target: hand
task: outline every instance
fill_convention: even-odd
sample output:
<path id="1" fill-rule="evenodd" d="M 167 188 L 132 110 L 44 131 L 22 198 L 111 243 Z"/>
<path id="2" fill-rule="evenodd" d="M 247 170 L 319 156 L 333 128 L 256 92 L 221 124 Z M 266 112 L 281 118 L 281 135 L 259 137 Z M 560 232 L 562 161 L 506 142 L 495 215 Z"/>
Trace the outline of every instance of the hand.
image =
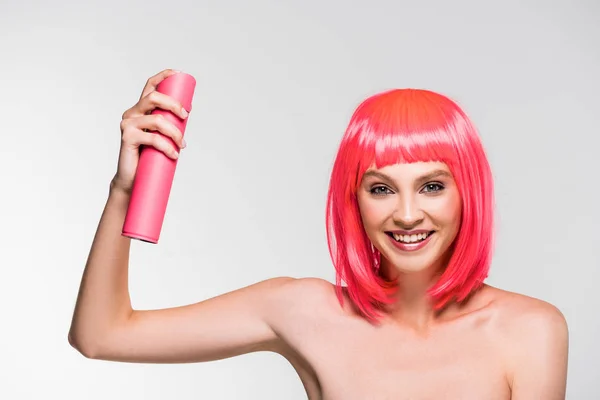
<path id="1" fill-rule="evenodd" d="M 170 111 L 181 118 L 187 118 L 187 112 L 178 101 L 155 90 L 160 81 L 178 72 L 173 70 L 167 69 L 148 79 L 138 102 L 132 107 L 123 113 L 122 120 L 120 125 L 121 133 L 121 144 L 117 171 L 111 183 L 111 188 L 116 188 L 127 193 L 131 192 L 140 154 L 140 145 L 152 146 L 161 151 L 169 157 L 174 159 L 178 158 L 178 150 L 185 147 L 182 132 L 160 114 L 151 115 L 152 111 L 157 108 Z M 168 139 L 150 131 L 156 131 L 172 139 L 179 149 L 175 150 Z"/>

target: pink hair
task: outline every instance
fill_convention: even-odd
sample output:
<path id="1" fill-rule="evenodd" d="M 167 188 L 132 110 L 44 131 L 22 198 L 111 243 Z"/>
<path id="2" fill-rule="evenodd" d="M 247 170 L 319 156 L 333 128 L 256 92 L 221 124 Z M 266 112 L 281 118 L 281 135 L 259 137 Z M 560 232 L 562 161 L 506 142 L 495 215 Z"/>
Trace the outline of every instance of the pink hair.
<path id="1" fill-rule="evenodd" d="M 381 314 L 381 306 L 390 303 L 397 288 L 396 282 L 385 281 L 377 272 L 380 254 L 372 245 L 363 228 L 356 197 L 357 189 L 367 168 L 374 164 L 378 168 L 397 163 L 437 161 L 446 163 L 456 182 L 462 201 L 462 217 L 459 231 L 452 245 L 452 254 L 446 267 L 439 279 L 429 290 L 435 309 L 441 309 L 453 299 L 461 301 L 483 284 L 490 267 L 493 245 L 494 201 L 492 174 L 485 152 L 475 127 L 460 107 L 447 97 L 431 91 L 415 89 L 396 89 L 377 94 L 364 100 L 354 112 L 341 142 L 332 171 L 327 201 L 326 224 L 329 250 L 336 270 L 336 290 L 339 301 L 343 305 L 342 281 L 346 282 L 349 297 L 362 315 L 374 322 Z"/>

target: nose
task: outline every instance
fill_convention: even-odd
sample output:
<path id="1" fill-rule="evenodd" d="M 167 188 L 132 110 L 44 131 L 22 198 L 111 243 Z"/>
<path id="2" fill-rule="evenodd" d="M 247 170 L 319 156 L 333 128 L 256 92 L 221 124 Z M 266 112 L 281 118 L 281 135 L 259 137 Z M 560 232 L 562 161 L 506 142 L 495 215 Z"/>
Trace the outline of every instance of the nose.
<path id="1" fill-rule="evenodd" d="M 409 194 L 402 195 L 399 200 L 393 215 L 394 222 L 406 229 L 410 229 L 416 226 L 424 220 L 424 213 L 419 204 L 413 196 Z"/>

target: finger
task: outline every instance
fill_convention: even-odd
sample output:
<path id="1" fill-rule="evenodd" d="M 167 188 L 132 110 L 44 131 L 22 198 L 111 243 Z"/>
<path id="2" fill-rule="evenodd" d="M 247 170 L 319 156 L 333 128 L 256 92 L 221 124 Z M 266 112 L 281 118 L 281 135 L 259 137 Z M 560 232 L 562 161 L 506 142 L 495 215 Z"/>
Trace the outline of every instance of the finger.
<path id="1" fill-rule="evenodd" d="M 149 78 L 141 94 L 140 99 L 143 98 L 156 89 L 157 85 L 166 78 L 179 72 L 179 71 L 171 69 L 166 69 Z"/>
<path id="2" fill-rule="evenodd" d="M 153 147 L 173 159 L 179 159 L 179 153 L 164 136 L 149 132 L 146 132 L 142 130 L 133 128 L 124 131 L 122 138 L 124 145 L 132 149 L 136 149 L 143 145 Z"/>
<path id="3" fill-rule="evenodd" d="M 183 134 L 179 129 L 160 114 L 154 114 L 152 115 L 146 115 L 133 119 L 131 123 L 134 128 L 141 130 L 155 131 L 172 139 L 175 144 L 180 148 L 185 147 L 183 140 Z"/>
<path id="4" fill-rule="evenodd" d="M 188 115 L 187 111 L 184 108 L 181 103 L 170 96 L 156 91 L 153 91 L 139 101 L 134 107 L 134 112 L 140 115 L 147 114 L 157 108 L 172 112 L 180 118 L 185 119 Z"/>

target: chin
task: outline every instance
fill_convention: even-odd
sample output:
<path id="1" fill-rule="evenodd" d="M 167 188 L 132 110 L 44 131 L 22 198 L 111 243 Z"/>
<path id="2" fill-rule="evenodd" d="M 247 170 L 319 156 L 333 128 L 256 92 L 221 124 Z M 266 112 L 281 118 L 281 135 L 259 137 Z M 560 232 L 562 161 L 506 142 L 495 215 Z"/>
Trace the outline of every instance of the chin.
<path id="1" fill-rule="evenodd" d="M 431 270 L 436 263 L 435 259 L 430 257 L 423 259 L 414 258 L 396 257 L 386 258 L 388 265 L 395 271 L 404 274 L 409 274 L 418 273 Z"/>

